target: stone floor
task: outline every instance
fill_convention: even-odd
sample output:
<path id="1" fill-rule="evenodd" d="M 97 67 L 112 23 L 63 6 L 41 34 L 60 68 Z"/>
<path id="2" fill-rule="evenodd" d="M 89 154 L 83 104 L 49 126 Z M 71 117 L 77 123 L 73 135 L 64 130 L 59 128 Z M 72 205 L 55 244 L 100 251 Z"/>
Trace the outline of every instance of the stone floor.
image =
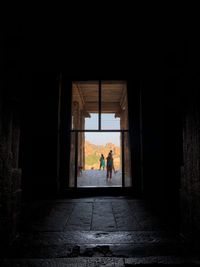
<path id="1" fill-rule="evenodd" d="M 115 173 L 113 171 L 112 179 L 107 179 L 106 176 L 106 170 L 84 170 L 81 175 L 78 176 L 77 181 L 77 186 L 80 187 L 121 187 L 122 185 L 122 174 L 120 170 Z"/>
<path id="2" fill-rule="evenodd" d="M 193 247 L 171 226 L 167 224 L 155 215 L 145 204 L 142 200 L 122 197 L 97 197 L 93 198 L 67 199 L 60 199 L 52 201 L 41 201 L 24 207 L 24 215 L 21 224 L 21 233 L 9 250 L 5 250 L 0 261 L 0 266 L 50 266 L 119 266 L 129 266 L 145 264 L 200 264 L 199 250 Z"/>

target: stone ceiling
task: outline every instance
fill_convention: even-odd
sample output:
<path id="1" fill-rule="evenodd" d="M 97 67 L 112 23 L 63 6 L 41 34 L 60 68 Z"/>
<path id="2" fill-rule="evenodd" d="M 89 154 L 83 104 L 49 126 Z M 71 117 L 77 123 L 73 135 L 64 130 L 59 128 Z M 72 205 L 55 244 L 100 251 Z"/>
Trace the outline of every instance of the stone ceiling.
<path id="1" fill-rule="evenodd" d="M 102 81 L 101 86 L 102 90 L 101 91 L 101 97 L 102 113 L 115 113 L 120 111 L 123 107 L 125 99 L 126 91 L 126 82 L 122 81 Z M 80 97 L 85 109 L 88 112 L 98 112 L 99 106 L 98 102 L 99 96 L 99 82 L 97 81 L 90 81 L 88 82 L 74 82 L 73 85 L 73 97 L 75 98 Z"/>

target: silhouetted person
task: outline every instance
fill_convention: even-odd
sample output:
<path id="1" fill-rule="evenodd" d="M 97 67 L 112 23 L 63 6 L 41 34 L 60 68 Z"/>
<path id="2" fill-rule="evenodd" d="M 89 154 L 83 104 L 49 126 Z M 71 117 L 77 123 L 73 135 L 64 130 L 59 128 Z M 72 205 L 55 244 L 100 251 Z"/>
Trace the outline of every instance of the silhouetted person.
<path id="1" fill-rule="evenodd" d="M 114 162 L 113 160 L 113 170 L 115 174 L 117 171 L 115 171 Z M 111 149 L 109 153 L 112 155 L 113 158 L 113 153 Z"/>
<path id="2" fill-rule="evenodd" d="M 102 167 L 104 171 L 105 167 L 105 159 L 103 154 L 101 154 L 101 156 L 99 160 L 100 161 L 100 165 L 99 169 L 100 171 Z"/>
<path id="3" fill-rule="evenodd" d="M 107 172 L 107 178 L 110 178 L 111 180 L 112 176 L 113 164 L 113 160 L 112 153 L 109 153 L 107 159 L 106 157 L 107 161 L 107 166 L 106 164 Z"/>

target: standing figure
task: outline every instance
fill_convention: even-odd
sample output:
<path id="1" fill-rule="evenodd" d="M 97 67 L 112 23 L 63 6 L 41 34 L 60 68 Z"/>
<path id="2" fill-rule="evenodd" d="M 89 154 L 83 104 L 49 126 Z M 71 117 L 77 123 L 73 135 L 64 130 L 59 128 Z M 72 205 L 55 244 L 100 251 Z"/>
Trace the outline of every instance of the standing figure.
<path id="1" fill-rule="evenodd" d="M 107 170 L 107 179 L 110 178 L 111 180 L 112 176 L 113 164 L 113 160 L 112 153 L 109 153 L 107 159 L 106 157 L 107 161 L 107 166 L 106 164 Z"/>
<path id="2" fill-rule="evenodd" d="M 114 173 L 118 172 L 115 170 L 114 164 L 114 160 L 113 163 L 113 168 L 112 166 Z M 112 155 L 112 159 L 113 157 L 113 151 L 111 149 L 109 153 Z"/>
<path id="3" fill-rule="evenodd" d="M 99 169 L 100 171 L 102 167 L 104 171 L 105 167 L 105 159 L 103 154 L 101 154 L 101 156 L 99 160 L 100 161 L 100 165 Z"/>

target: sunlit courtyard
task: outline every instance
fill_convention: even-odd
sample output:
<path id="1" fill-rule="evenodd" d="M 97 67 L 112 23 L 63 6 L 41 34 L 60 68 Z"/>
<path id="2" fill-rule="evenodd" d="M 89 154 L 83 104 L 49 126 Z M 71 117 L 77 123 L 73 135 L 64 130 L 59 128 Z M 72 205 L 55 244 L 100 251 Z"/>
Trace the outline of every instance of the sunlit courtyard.
<path id="1" fill-rule="evenodd" d="M 106 176 L 106 170 L 84 170 L 77 178 L 77 186 L 80 187 L 121 187 L 122 185 L 122 175 L 121 171 L 117 171 L 115 174 L 113 171 L 112 179 L 107 179 Z"/>

